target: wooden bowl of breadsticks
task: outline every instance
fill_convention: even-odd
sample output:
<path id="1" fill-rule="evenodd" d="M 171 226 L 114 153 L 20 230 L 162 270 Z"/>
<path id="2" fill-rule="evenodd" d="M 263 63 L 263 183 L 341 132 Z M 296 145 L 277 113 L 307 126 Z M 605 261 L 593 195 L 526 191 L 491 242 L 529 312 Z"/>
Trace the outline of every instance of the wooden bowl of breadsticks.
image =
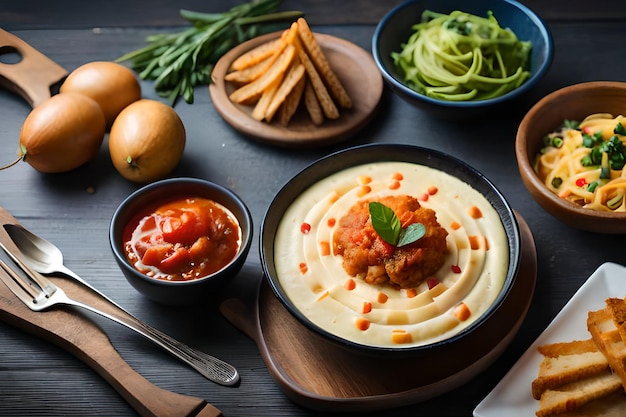
<path id="1" fill-rule="evenodd" d="M 242 44 L 225 54 L 217 63 L 212 74 L 212 83 L 209 88 L 214 105 L 221 116 L 235 129 L 250 138 L 278 146 L 293 147 L 328 145 L 349 138 L 367 124 L 377 109 L 383 91 L 383 82 L 371 55 L 361 48 L 345 40 L 328 35 L 312 32 L 305 19 L 300 18 L 286 30 L 260 36 Z"/>

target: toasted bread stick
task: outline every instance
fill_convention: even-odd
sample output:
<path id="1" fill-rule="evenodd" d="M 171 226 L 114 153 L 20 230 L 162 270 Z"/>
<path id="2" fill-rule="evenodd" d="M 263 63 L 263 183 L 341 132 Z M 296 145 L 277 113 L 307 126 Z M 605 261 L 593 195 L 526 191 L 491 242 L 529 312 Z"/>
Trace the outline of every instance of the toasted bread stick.
<path id="1" fill-rule="evenodd" d="M 297 20 L 298 28 L 298 35 L 312 60 L 332 95 L 338 103 L 341 108 L 348 109 L 352 107 L 352 102 L 347 92 L 328 62 L 328 61 L 304 17 Z"/>

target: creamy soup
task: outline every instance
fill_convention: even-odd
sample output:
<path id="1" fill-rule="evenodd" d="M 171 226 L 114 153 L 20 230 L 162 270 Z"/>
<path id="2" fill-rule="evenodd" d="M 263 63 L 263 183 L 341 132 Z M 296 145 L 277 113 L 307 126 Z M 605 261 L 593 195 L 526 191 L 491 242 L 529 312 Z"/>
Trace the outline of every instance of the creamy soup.
<path id="1" fill-rule="evenodd" d="M 444 172 L 420 165 L 400 162 L 381 162 L 349 168 L 332 175 L 305 190 L 288 208 L 278 227 L 275 242 L 275 266 L 279 281 L 289 299 L 311 321 L 330 333 L 350 341 L 369 346 L 402 348 L 428 344 L 450 337 L 470 325 L 488 309 L 501 290 L 507 273 L 509 258 L 509 247 L 504 228 L 497 212 L 483 196 L 469 185 Z M 334 254 L 332 249 L 333 235 L 337 223 L 357 201 L 393 194 L 415 196 L 423 206 L 435 210 L 439 224 L 448 231 L 446 261 L 434 275 L 414 288 L 400 288 L 389 285 L 373 285 L 349 274 L 343 269 L 341 256 Z"/>

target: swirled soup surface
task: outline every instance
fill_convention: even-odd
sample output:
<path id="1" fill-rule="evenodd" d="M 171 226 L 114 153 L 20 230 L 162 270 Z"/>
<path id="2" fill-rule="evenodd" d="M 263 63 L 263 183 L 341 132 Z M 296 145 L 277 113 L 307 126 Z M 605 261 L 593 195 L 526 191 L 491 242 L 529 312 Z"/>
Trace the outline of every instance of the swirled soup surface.
<path id="1" fill-rule="evenodd" d="M 352 167 L 332 175 L 308 188 L 287 209 L 278 227 L 275 242 L 274 260 L 279 281 L 289 299 L 309 320 L 334 335 L 359 344 L 380 347 L 410 347 L 428 344 L 448 338 L 470 325 L 488 309 L 501 290 L 507 273 L 509 252 L 508 241 L 500 217 L 484 196 L 467 184 L 448 174 L 425 166 L 401 162 L 381 162 Z M 400 288 L 389 285 L 374 285 L 347 274 L 342 265 L 342 258 L 332 252 L 333 234 L 339 220 L 357 201 L 395 194 L 415 196 L 422 205 L 435 210 L 439 224 L 448 231 L 446 260 L 434 275 L 414 288 Z"/>

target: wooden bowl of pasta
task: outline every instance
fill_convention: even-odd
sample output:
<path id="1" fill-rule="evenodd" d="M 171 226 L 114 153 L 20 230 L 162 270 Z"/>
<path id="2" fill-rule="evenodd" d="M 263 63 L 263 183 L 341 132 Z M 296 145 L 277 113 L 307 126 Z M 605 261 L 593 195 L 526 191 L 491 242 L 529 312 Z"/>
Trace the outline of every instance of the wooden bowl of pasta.
<path id="1" fill-rule="evenodd" d="M 518 127 L 515 147 L 519 170 L 524 183 L 532 196 L 545 210 L 566 224 L 582 230 L 611 234 L 626 233 L 626 152 L 622 144 L 626 142 L 626 82 L 597 81 L 571 85 L 553 92 L 536 103 L 525 116 Z"/>

